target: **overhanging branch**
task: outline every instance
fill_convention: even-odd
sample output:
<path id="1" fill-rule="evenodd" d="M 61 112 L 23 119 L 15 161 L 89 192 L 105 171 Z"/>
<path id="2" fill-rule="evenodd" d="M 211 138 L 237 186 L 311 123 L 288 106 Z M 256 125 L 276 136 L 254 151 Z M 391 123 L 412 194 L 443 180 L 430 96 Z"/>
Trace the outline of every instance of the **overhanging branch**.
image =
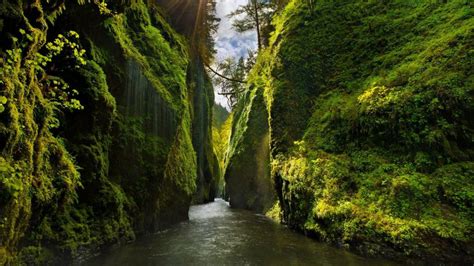
<path id="1" fill-rule="evenodd" d="M 242 93 L 246 90 L 239 90 L 241 91 L 231 92 L 221 92 L 217 94 L 220 95 L 225 96 L 228 95 L 234 95 L 240 93 Z"/>
<path id="2" fill-rule="evenodd" d="M 224 79 L 229 81 L 234 82 L 242 83 L 242 84 L 246 83 L 245 81 L 241 80 L 239 80 L 227 77 L 219 73 L 208 65 L 209 64 L 205 64 L 205 65 L 211 72 L 220 77 Z"/>

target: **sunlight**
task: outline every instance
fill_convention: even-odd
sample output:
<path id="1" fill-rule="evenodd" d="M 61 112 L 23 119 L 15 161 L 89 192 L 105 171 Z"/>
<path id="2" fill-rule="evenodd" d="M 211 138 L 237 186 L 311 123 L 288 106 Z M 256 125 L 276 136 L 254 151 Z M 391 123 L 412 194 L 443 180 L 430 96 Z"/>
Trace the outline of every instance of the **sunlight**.
<path id="1" fill-rule="evenodd" d="M 203 20 L 205 13 L 205 7 L 208 0 L 158 0 L 158 2 L 166 11 L 177 25 L 177 29 L 184 34 L 191 37 L 194 41 L 199 30 L 199 26 Z"/>

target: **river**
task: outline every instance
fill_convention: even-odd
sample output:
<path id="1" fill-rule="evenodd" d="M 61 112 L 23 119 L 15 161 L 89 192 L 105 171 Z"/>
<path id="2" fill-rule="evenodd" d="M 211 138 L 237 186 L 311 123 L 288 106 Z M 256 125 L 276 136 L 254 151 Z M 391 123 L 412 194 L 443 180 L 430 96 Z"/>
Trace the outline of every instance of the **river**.
<path id="1" fill-rule="evenodd" d="M 89 266 L 109 265 L 248 265 L 395 265 L 395 263 L 384 260 L 363 258 L 343 250 L 315 241 L 282 226 L 264 216 L 255 214 L 247 211 L 231 209 L 226 202 L 217 198 L 215 202 L 203 205 L 192 206 L 189 211 L 189 221 L 177 225 L 165 231 L 142 238 L 133 243 L 104 254 L 84 264 Z"/>

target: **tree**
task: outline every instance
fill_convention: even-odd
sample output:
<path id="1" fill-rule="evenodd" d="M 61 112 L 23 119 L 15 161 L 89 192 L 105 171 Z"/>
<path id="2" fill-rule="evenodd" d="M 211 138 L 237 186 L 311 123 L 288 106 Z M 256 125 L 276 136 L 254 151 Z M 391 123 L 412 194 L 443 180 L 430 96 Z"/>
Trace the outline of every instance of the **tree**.
<path id="1" fill-rule="evenodd" d="M 245 60 L 241 57 L 237 62 L 232 58 L 227 58 L 222 62 L 218 64 L 218 70 L 220 70 L 223 76 L 216 75 L 213 80 L 220 86 L 221 92 L 219 93 L 227 98 L 229 106 L 232 107 L 236 104 L 240 96 L 244 91 L 245 87 L 245 83 L 239 82 L 245 80 Z"/>
<path id="2" fill-rule="evenodd" d="M 236 18 L 233 23 L 233 27 L 239 32 L 245 32 L 251 30 L 256 30 L 257 34 L 258 48 L 259 51 L 263 46 L 264 39 L 263 32 L 264 28 L 269 27 L 275 9 L 275 5 L 272 1 L 266 0 L 249 0 L 247 5 L 240 6 L 240 7 L 228 16 L 232 18 Z"/>
<path id="3" fill-rule="evenodd" d="M 247 52 L 247 56 L 245 64 L 245 71 L 247 75 L 249 75 L 248 74 L 256 63 L 257 56 L 257 52 L 252 50 L 248 50 Z"/>
<path id="4" fill-rule="evenodd" d="M 237 103 L 241 95 L 245 90 L 246 79 L 250 71 L 256 62 L 256 57 L 257 53 L 255 51 L 249 50 L 246 58 L 240 57 L 237 62 L 232 58 L 228 58 L 218 64 L 216 70 L 211 67 L 207 65 L 208 70 L 214 74 L 213 79 L 213 83 L 220 87 L 221 92 L 218 94 L 225 96 L 228 100 L 228 104 L 231 108 Z"/>
<path id="5" fill-rule="evenodd" d="M 227 58 L 217 65 L 217 70 L 208 67 L 211 72 L 214 73 L 213 80 L 217 87 L 220 87 L 220 94 L 226 97 L 231 108 L 235 106 L 238 101 L 240 97 L 245 91 L 246 87 L 246 83 L 245 81 L 248 75 L 249 70 L 250 70 L 255 62 L 255 53 L 249 52 L 249 56 L 245 59 L 244 57 L 240 57 L 237 61 L 232 58 Z"/>
<path id="6" fill-rule="evenodd" d="M 206 64 L 210 64 L 216 51 L 215 50 L 215 46 L 214 35 L 218 28 L 220 20 L 216 15 L 216 0 L 161 0 L 147 0 L 151 3 L 156 3 L 163 8 L 173 21 L 175 30 L 184 35 L 188 38 L 191 45 L 190 50 L 192 56 L 199 56 Z"/>
<path id="7" fill-rule="evenodd" d="M 216 52 L 215 47 L 215 40 L 214 36 L 218 29 L 220 20 L 216 15 L 216 0 L 207 0 L 206 3 L 205 18 L 203 21 L 202 30 L 203 28 L 203 35 L 205 35 L 201 38 L 200 47 L 200 51 L 204 58 L 205 62 L 210 62 Z"/>

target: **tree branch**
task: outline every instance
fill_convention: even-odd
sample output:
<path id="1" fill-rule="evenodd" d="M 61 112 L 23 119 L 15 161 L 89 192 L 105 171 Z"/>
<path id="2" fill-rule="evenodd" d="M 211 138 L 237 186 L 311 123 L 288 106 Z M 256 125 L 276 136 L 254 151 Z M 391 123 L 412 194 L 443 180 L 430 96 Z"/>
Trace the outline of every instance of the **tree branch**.
<path id="1" fill-rule="evenodd" d="M 246 83 L 245 81 L 241 80 L 233 79 L 225 76 L 219 73 L 208 65 L 209 64 L 205 64 L 206 67 L 212 72 L 216 75 L 226 80 L 233 82 L 244 83 L 242 84 Z"/>
<path id="2" fill-rule="evenodd" d="M 242 91 L 232 92 L 221 92 L 217 94 L 220 95 L 225 96 L 228 95 L 234 95 L 238 93 L 242 93 L 246 90 L 240 90 Z"/>

